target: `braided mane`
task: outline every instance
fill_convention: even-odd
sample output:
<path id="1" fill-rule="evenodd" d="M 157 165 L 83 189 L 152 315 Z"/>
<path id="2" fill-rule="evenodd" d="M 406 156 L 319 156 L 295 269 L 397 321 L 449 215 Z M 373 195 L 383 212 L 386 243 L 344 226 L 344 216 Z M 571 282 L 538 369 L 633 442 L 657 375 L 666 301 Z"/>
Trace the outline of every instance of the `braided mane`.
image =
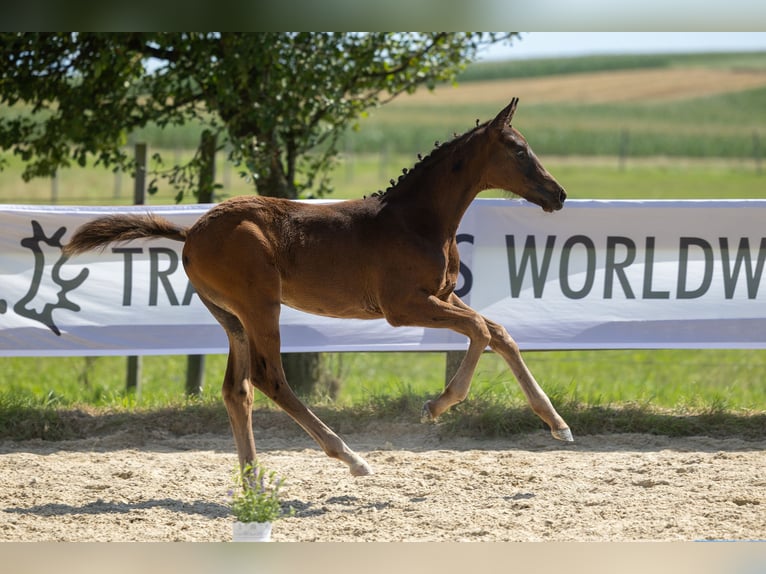
<path id="1" fill-rule="evenodd" d="M 379 190 L 368 197 L 384 200 L 389 193 L 406 188 L 409 182 L 414 178 L 413 174 L 417 175 L 459 148 L 461 144 L 477 131 L 486 126 L 489 122 L 480 125 L 477 118 L 475 127 L 468 131 L 461 134 L 453 134 L 453 138 L 447 142 L 443 143 L 436 141 L 433 148 L 429 154 L 424 157 L 420 154 L 417 155 L 418 160 L 411 169 L 403 168 L 402 173 L 396 180 L 390 179 L 390 185 L 385 191 Z"/>

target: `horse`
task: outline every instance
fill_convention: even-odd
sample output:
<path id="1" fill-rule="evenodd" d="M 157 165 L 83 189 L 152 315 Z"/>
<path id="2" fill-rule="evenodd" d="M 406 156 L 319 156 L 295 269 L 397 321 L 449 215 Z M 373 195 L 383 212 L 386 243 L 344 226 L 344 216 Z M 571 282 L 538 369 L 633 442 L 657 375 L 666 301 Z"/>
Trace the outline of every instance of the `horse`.
<path id="1" fill-rule="evenodd" d="M 71 256 L 115 242 L 161 237 L 183 242 L 182 264 L 197 294 L 227 334 L 229 351 L 222 392 L 242 468 L 254 461 L 256 452 L 252 426 L 254 387 L 267 396 L 299 424 L 321 447 L 327 455 L 346 463 L 353 476 L 370 475 L 372 468 L 297 398 L 290 388 L 281 363 L 279 318 L 282 304 L 313 314 L 339 318 L 384 319 L 392 326 L 447 328 L 468 337 L 468 348 L 456 372 L 440 394 L 423 405 L 423 419 L 433 420 L 467 397 L 477 363 L 487 347 L 504 357 L 534 411 L 550 428 L 553 438 L 573 442 L 572 433 L 526 366 L 516 343 L 504 327 L 477 313 L 455 294 L 459 268 L 456 232 L 462 216 L 477 193 L 495 188 L 523 197 L 549 213 L 563 208 L 566 190 L 546 171 L 520 132 L 510 125 L 519 100 L 515 98 L 494 118 L 435 148 L 383 191 L 367 197 L 328 204 L 306 203 L 255 195 L 230 198 L 204 213 L 190 228 L 181 227 L 151 213 L 108 215 L 82 224 L 65 247 L 65 255 Z"/>

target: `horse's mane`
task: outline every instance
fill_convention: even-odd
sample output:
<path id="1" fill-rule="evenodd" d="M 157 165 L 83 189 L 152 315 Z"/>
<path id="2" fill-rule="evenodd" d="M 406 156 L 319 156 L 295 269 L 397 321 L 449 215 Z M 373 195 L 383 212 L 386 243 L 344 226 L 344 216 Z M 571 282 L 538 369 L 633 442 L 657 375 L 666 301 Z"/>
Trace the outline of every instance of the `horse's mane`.
<path id="1" fill-rule="evenodd" d="M 412 168 L 403 168 L 402 173 L 396 180 L 390 179 L 390 186 L 384 190 L 380 190 L 368 196 L 382 201 L 388 197 L 390 193 L 406 189 L 411 181 L 424 171 L 451 154 L 457 149 L 471 136 L 477 131 L 486 126 L 489 122 L 480 125 L 477 118 L 475 127 L 461 134 L 454 134 L 452 139 L 443 143 L 436 141 L 433 148 L 429 154 L 425 156 L 419 153 L 417 154 L 418 160 Z"/>

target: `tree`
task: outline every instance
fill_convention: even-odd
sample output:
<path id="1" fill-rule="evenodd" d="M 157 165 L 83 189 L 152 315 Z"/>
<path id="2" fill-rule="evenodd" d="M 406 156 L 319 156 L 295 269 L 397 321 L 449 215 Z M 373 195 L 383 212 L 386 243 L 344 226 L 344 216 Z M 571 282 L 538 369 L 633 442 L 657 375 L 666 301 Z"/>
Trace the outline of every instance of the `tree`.
<path id="1" fill-rule="evenodd" d="M 19 155 L 26 163 L 23 177 L 49 176 L 72 163 L 83 165 L 90 161 L 124 171 L 134 171 L 133 160 L 122 150 L 129 133 L 150 124 L 165 126 L 196 122 L 204 127 L 246 177 L 251 177 L 258 194 L 294 199 L 305 195 L 322 196 L 331 191 L 330 173 L 336 159 L 338 138 L 371 108 L 381 105 L 402 94 L 450 80 L 487 45 L 512 39 L 516 33 L 141 33 L 107 34 L 102 33 L 0 34 L 0 103 L 17 108 L 17 114 L 0 118 L 0 149 Z M 191 162 L 155 170 L 149 191 L 155 191 L 157 178 L 166 177 L 178 190 L 177 201 L 196 189 L 199 171 L 205 160 L 202 142 Z M 298 391 L 302 386 L 298 371 L 316 372 L 317 357 L 311 366 L 304 358 L 288 377 Z"/>

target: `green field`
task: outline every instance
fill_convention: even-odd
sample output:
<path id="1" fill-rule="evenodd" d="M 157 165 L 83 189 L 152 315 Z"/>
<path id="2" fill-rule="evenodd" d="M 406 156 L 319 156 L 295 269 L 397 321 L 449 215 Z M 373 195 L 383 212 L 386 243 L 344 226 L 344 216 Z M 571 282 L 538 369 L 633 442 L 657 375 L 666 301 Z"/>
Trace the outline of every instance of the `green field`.
<path id="1" fill-rule="evenodd" d="M 571 199 L 615 198 L 624 199 L 667 199 L 766 198 L 766 176 L 752 159 L 710 158 L 620 158 L 612 156 L 541 156 L 544 165 L 566 189 Z M 107 170 L 95 168 L 70 171 L 59 176 L 57 201 L 52 201 L 51 181 L 35 180 L 24 184 L 18 175 L 19 169 L 12 168 L 0 173 L 0 203 L 18 203 L 78 205 L 128 205 L 132 203 L 132 181 L 126 175 L 122 178 L 118 194 L 115 189 L 115 175 Z M 389 186 L 388 180 L 415 164 L 416 156 L 407 154 L 388 155 L 357 154 L 346 156 L 334 173 L 334 193 L 329 197 L 337 199 L 359 198 Z M 253 192 L 252 184 L 238 176 L 231 166 L 229 184 L 218 191 L 217 200 Z M 148 204 L 174 204 L 175 191 L 169 185 L 160 185 L 157 195 L 149 197 Z M 224 173 L 224 160 L 220 157 L 218 173 Z M 485 192 L 481 197 L 493 197 L 499 193 Z M 183 203 L 194 203 L 194 197 L 186 197 Z"/>
<path id="2" fill-rule="evenodd" d="M 766 137 L 766 86 L 682 99 L 599 102 L 522 102 L 516 123 L 551 173 L 567 188 L 570 198 L 766 198 L 766 176 L 763 172 L 761 137 Z M 720 350 L 527 352 L 528 365 L 576 432 L 642 431 L 681 434 L 716 432 L 763 438 L 766 434 L 766 351 Z M 207 421 L 200 408 L 225 418 L 218 393 L 226 357 L 210 356 L 206 366 L 206 387 L 201 398 L 184 398 L 185 357 L 145 357 L 142 393 L 137 396 L 124 391 L 124 358 L 0 358 L 0 437 L 66 437 L 78 432 L 65 414 L 83 410 L 96 413 L 135 412 L 172 407 L 176 412 Z M 371 113 L 344 141 L 343 160 L 334 174 L 335 198 L 361 197 L 387 186 L 387 181 L 415 162 L 417 152 L 427 153 L 434 140 L 442 140 L 497 112 L 496 104 L 471 105 L 459 101 L 459 89 L 451 102 L 450 96 L 425 103 L 399 101 Z M 408 354 L 368 353 L 328 356 L 334 377 L 342 382 L 334 400 L 326 392 L 310 399 L 330 424 L 378 415 L 416 420 L 423 400 L 438 393 L 444 382 L 444 355 L 437 353 Z M 486 64 L 472 67 L 461 77 L 461 85 L 488 80 L 500 81 L 626 70 L 703 68 L 707 70 L 766 71 L 766 54 L 612 57 Z M 539 428 L 540 422 L 530 414 L 511 375 L 496 356 L 483 356 L 469 400 L 444 417 L 446 428 L 481 435 L 503 434 Z M 129 204 L 132 198 L 131 180 L 94 167 L 61 171 L 54 191 L 49 180 L 21 182 L 19 162 L 11 156 L 9 168 L 0 173 L 0 203 Z M 188 156 L 184 150 L 198 140 L 199 126 L 158 133 L 150 128 L 133 138 L 151 138 L 153 148 L 167 149 L 166 158 Z M 226 184 L 217 199 L 252 192 L 252 185 L 219 158 L 217 181 Z M 165 184 L 148 204 L 172 203 L 175 192 Z M 259 396 L 257 408 L 273 408 Z"/>
<path id="3" fill-rule="evenodd" d="M 653 101 L 592 103 L 566 102 L 538 103 L 526 100 L 520 103 L 515 124 L 527 138 L 539 155 L 619 155 L 625 145 L 625 153 L 633 157 L 669 156 L 674 157 L 707 157 L 748 158 L 763 152 L 759 139 L 766 136 L 760 131 L 766 123 L 766 87 L 741 92 L 708 96 L 697 99 L 658 103 Z M 431 101 L 424 98 L 422 103 L 407 105 L 392 104 L 379 110 L 361 123 L 362 130 L 348 134 L 348 147 L 359 152 L 369 152 L 384 149 L 394 152 L 428 153 L 435 140 L 443 141 L 474 126 L 476 118 L 484 121 L 491 118 L 500 108 L 500 102 L 480 105 L 440 103 L 437 109 Z M 513 83 L 508 81 L 507 95 L 514 95 Z"/>
<path id="4" fill-rule="evenodd" d="M 762 377 L 766 369 L 766 352 L 737 350 L 645 350 L 641 351 L 581 351 L 525 353 L 526 362 L 577 435 L 604 432 L 648 432 L 677 436 L 703 434 L 764 438 L 766 434 L 766 389 Z M 115 424 L 131 415 L 151 418 L 156 428 L 178 433 L 224 430 L 227 424 L 219 390 L 226 357 L 217 355 L 206 360 L 206 385 L 200 397 L 184 398 L 185 357 L 144 357 L 141 396 L 124 391 L 124 357 L 35 359 L 29 358 L 5 358 L 0 378 L 0 438 L 36 438 L 57 439 L 83 436 L 92 428 L 103 429 L 103 424 L 84 424 L 83 419 L 105 415 Z M 444 353 L 361 353 L 327 355 L 332 372 L 341 382 L 339 394 L 331 399 L 325 386 L 309 402 L 329 424 L 346 431 L 375 418 L 417 421 L 423 401 L 437 395 L 444 382 Z M 441 417 L 446 431 L 475 436 L 502 436 L 543 428 L 541 422 L 532 414 L 506 366 L 493 354 L 483 355 L 468 400 Z M 256 395 L 255 409 L 275 409 L 263 395 Z"/>

